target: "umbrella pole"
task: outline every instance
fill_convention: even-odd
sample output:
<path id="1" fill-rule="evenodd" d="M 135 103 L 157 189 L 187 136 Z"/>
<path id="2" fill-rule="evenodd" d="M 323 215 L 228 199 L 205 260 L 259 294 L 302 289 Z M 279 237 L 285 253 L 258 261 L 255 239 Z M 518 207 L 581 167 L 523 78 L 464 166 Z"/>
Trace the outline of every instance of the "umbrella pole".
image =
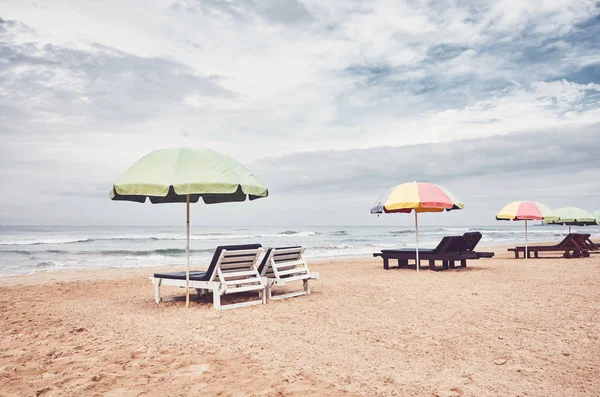
<path id="1" fill-rule="evenodd" d="M 527 220 L 525 220 L 525 259 L 529 258 L 528 257 L 528 250 L 527 227 Z"/>
<path id="2" fill-rule="evenodd" d="M 190 268 L 189 247 L 190 221 L 190 198 L 189 193 L 186 197 L 186 255 L 187 259 L 186 276 L 186 308 L 189 307 L 189 272 Z"/>
<path id="3" fill-rule="evenodd" d="M 417 212 L 415 209 L 415 216 L 416 236 L 416 268 L 418 273 L 420 267 L 419 250 L 419 245 L 418 226 L 418 219 Z"/>
<path id="4" fill-rule="evenodd" d="M 569 234 L 571 234 L 571 226 L 569 223 L 568 227 L 569 225 Z"/>

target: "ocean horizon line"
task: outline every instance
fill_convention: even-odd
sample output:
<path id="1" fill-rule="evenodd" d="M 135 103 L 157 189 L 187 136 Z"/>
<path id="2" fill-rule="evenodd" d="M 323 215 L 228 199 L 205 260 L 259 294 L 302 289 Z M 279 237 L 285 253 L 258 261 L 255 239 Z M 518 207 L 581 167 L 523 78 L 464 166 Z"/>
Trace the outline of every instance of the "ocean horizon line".
<path id="1" fill-rule="evenodd" d="M 252 225 L 250 226 L 242 224 L 236 225 L 211 225 L 196 223 L 190 223 L 191 228 L 244 228 L 248 229 L 257 228 L 297 228 L 320 227 L 326 228 L 329 227 L 368 227 L 379 228 L 401 227 L 414 228 L 414 224 L 395 225 L 395 224 L 376 225 L 354 224 L 322 224 L 286 225 Z M 185 222 L 178 224 L 139 224 L 117 225 L 95 224 L 0 224 L 0 227 L 65 227 L 116 228 L 147 227 L 164 227 L 185 228 Z M 425 224 L 424 227 L 484 227 L 510 225 L 524 225 L 523 221 L 498 221 L 491 223 L 461 223 Z M 564 227 L 563 225 L 555 224 L 544 224 L 540 221 L 529 221 L 529 225 L 537 225 L 551 227 Z"/>

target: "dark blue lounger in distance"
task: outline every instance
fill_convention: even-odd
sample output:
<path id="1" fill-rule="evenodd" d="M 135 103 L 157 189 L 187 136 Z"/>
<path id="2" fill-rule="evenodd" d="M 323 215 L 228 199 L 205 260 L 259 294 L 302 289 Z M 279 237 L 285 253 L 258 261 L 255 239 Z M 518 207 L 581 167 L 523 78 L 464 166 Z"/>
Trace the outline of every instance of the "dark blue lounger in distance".
<path id="1" fill-rule="evenodd" d="M 481 233 L 477 232 L 466 233 L 462 236 L 447 236 L 442 239 L 436 248 L 432 249 L 419 249 L 419 259 L 429 261 L 429 270 L 445 270 L 455 268 L 455 262 L 460 261 L 462 267 L 466 267 L 466 262 L 470 259 L 489 258 L 493 257 L 494 252 L 477 252 L 473 250 L 481 238 Z M 383 250 L 379 253 L 374 253 L 373 257 L 382 257 L 384 269 L 389 269 L 389 259 L 396 259 L 398 262 L 398 268 L 416 267 L 416 263 L 409 266 L 408 260 L 413 260 L 416 262 L 416 249 L 406 248 L 408 249 L 387 250 Z M 434 262 L 438 260 L 442 262 L 442 269 L 437 269 Z"/>

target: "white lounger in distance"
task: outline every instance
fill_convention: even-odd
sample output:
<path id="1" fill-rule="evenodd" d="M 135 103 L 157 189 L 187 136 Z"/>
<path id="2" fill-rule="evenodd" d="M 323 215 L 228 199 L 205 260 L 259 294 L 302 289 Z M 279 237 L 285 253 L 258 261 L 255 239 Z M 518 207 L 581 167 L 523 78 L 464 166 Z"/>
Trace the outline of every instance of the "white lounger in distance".
<path id="1" fill-rule="evenodd" d="M 267 298 L 274 300 L 310 294 L 310 280 L 319 278 L 319 273 L 311 273 L 303 256 L 304 251 L 304 247 L 298 246 L 295 247 L 269 248 L 266 253 L 258 269 L 267 290 Z M 274 286 L 282 286 L 289 282 L 298 281 L 303 280 L 303 290 L 279 295 L 273 295 L 272 290 Z"/>
<path id="2" fill-rule="evenodd" d="M 234 308 L 266 303 L 265 286 L 257 269 L 258 258 L 262 250 L 261 244 L 243 245 L 221 246 L 217 247 L 207 271 L 190 271 L 189 287 L 197 290 L 200 295 L 212 291 L 214 307 L 219 310 Z M 150 279 L 155 287 L 155 303 L 161 303 L 160 287 L 165 285 L 185 288 L 186 280 L 186 272 L 161 273 L 156 273 Z M 221 305 L 221 295 L 257 290 L 260 299 L 252 301 L 225 305 Z"/>

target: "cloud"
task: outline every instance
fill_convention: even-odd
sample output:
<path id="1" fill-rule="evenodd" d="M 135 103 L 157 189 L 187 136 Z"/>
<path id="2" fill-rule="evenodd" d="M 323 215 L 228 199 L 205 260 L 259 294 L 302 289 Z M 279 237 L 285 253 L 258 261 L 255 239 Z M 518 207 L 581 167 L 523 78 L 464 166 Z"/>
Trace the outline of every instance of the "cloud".
<path id="1" fill-rule="evenodd" d="M 253 216 L 234 206 L 210 211 L 206 220 L 218 223 L 251 216 L 262 222 L 371 222 L 361 212 L 371 204 L 373 191 L 404 178 L 443 181 L 482 215 L 486 211 L 482 202 L 526 195 L 558 202 L 567 199 L 564 189 L 553 188 L 553 180 L 563 181 L 589 203 L 599 189 L 591 173 L 598 165 L 592 156 L 600 122 L 600 5 L 593 0 L 557 0 L 529 3 L 513 0 L 492 2 L 439 0 L 420 2 L 377 0 L 200 1 L 182 0 L 165 4 L 54 2 L 52 8 L 5 0 L 0 25 L 0 178 L 9 191 L 22 191 L 22 201 L 0 198 L 0 223 L 40 221 L 55 223 L 74 210 L 82 216 L 69 218 L 102 221 L 102 217 L 146 221 L 145 210 L 109 203 L 105 196 L 112 182 L 139 157 L 156 148 L 184 146 L 209 147 L 242 161 L 271 185 L 272 196 L 251 206 Z M 158 217 L 168 223 L 171 209 Z M 535 183 L 517 184 L 523 175 Z M 37 204 L 40 212 L 25 211 Z M 343 208 L 341 216 L 330 208 Z M 476 187 L 485 187 L 486 197 Z"/>
<path id="2" fill-rule="evenodd" d="M 97 128 L 98 124 L 109 125 L 146 121 L 170 114 L 178 109 L 188 96 L 233 98 L 236 94 L 221 87 L 214 78 L 199 75 L 190 68 L 167 59 L 152 57 L 140 57 L 98 44 L 92 43 L 84 48 L 71 48 L 40 42 L 19 43 L 15 40 L 0 43 L 0 77 L 2 84 L 0 91 L 0 117 L 6 119 L 10 116 L 13 122 L 23 122 L 80 124 Z M 23 25 L 11 21 L 3 22 L 9 33 Z"/>
<path id="3" fill-rule="evenodd" d="M 193 1 L 174 2 L 170 6 L 171 10 L 181 11 L 183 10 L 194 13 L 199 9 L 210 16 L 217 17 L 226 16 L 231 18 L 236 21 L 250 22 L 263 20 L 266 22 L 280 24 L 292 24 L 308 22 L 312 19 L 311 15 L 303 5 L 296 0 L 247 0 L 243 1 L 221 0 L 209 0 Z"/>
<path id="4" fill-rule="evenodd" d="M 399 183 L 415 180 L 441 183 L 486 176 L 492 180 L 502 176 L 513 176 L 517 184 L 535 184 L 536 175 L 573 175 L 585 170 L 600 170 L 600 138 L 600 123 L 582 128 L 555 129 L 533 132 L 521 132 L 502 136 L 406 146 L 389 146 L 337 151 L 332 150 L 297 153 L 279 157 L 260 158 L 252 167 L 261 177 L 272 184 L 270 191 L 293 194 L 303 191 L 307 192 L 366 191 L 381 190 Z M 568 188 L 569 181 L 561 180 L 561 186 Z"/>
<path id="5" fill-rule="evenodd" d="M 252 169 L 270 189 L 269 207 L 278 215 L 280 224 L 372 224 L 367 212 L 371 204 L 392 186 L 414 180 L 442 184 L 466 203 L 466 210 L 455 216 L 431 220 L 436 224 L 488 224 L 494 221 L 493 213 L 509 202 L 516 200 L 539 200 L 552 207 L 575 206 L 591 209 L 595 208 L 600 192 L 597 176 L 600 172 L 600 123 L 591 126 L 518 133 L 495 137 L 405 146 L 387 146 L 362 149 L 298 153 L 285 156 L 263 158 L 251 165 Z M 400 221 L 396 219 L 380 221 L 386 224 Z"/>

